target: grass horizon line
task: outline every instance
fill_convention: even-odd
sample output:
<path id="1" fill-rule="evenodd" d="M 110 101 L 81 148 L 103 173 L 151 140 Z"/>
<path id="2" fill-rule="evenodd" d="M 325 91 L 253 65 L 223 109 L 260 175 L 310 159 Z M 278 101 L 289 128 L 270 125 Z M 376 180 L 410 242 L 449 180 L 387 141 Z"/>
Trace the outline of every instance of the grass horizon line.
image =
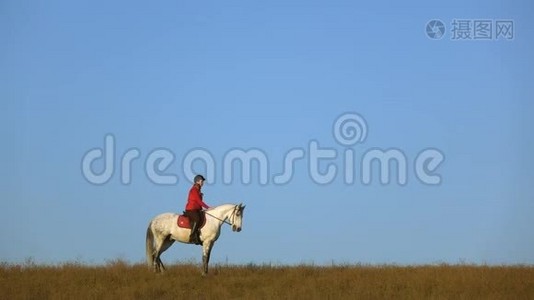
<path id="1" fill-rule="evenodd" d="M 238 263 L 222 262 L 214 262 L 211 266 L 226 267 L 271 267 L 275 268 L 294 267 L 363 267 L 367 268 L 396 267 L 402 268 L 425 267 L 439 267 L 444 266 L 453 267 L 457 266 L 462 267 L 466 266 L 473 267 L 517 267 L 534 268 L 534 264 L 528 263 L 503 263 L 471 262 L 461 259 L 456 262 L 452 262 L 438 261 L 430 263 L 397 263 L 393 262 L 381 263 L 332 261 L 330 262 L 319 263 L 312 261 L 306 261 L 290 263 L 275 262 L 271 261 L 255 262 L 254 261 Z M 60 261 L 58 262 L 38 262 L 33 257 L 29 257 L 21 262 L 13 262 L 0 260 L 0 267 L 16 266 L 21 267 L 58 267 L 74 265 L 84 267 L 104 267 L 116 265 L 132 266 L 146 265 L 146 262 L 141 260 L 136 261 L 120 258 L 107 259 L 102 262 L 96 262 L 84 261 L 80 259 Z M 187 259 L 185 260 L 175 260 L 164 264 L 167 266 L 188 266 L 201 264 L 201 262 L 193 259 Z"/>

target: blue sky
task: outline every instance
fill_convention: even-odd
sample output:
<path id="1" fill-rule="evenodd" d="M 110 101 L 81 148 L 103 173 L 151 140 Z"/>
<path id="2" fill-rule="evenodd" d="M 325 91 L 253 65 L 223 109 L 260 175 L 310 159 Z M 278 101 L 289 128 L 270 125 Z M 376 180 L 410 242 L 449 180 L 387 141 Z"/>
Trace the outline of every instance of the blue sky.
<path id="1" fill-rule="evenodd" d="M 149 5 L 145 2 L 63 1 L 4 1 L 0 2 L 0 155 L 4 162 L 0 172 L 0 261 L 19 262 L 31 257 L 45 263 L 79 260 L 95 264 L 120 257 L 135 262 L 143 261 L 145 228 L 152 217 L 162 212 L 183 210 L 190 183 L 183 172 L 183 160 L 191 151 L 202 149 L 214 158 L 215 175 L 204 188 L 205 199 L 210 205 L 244 202 L 247 206 L 242 233 L 236 234 L 225 228 L 213 251 L 213 261 L 236 263 L 387 263 L 410 264 L 471 262 L 497 264 L 534 263 L 534 188 L 534 140 L 528 129 L 533 128 L 533 47 L 534 29 L 531 25 L 534 9 L 530 1 L 435 2 L 265 1 L 208 1 L 200 3 L 172 1 Z M 363 185 L 359 171 L 364 154 L 372 149 L 402 151 L 407 160 L 407 184 L 381 184 L 376 164 L 371 184 Z M 236 167 L 232 184 L 223 182 L 224 157 L 234 149 L 260 149 L 269 161 L 269 183 L 260 185 L 257 165 L 253 165 L 251 183 L 244 184 Z M 91 149 L 104 147 L 104 136 L 112 133 L 116 146 L 114 174 L 106 184 L 94 185 L 86 179 L 81 167 L 84 155 Z M 492 21 L 513 20 L 514 39 L 451 40 L 454 19 Z M 358 113 L 367 123 L 367 138 L 352 147 L 339 144 L 332 133 L 336 118 L 350 112 Z M 155 149 L 166 149 L 176 157 L 163 173 L 178 176 L 177 185 L 155 185 L 143 170 L 147 159 Z M 310 176 L 308 147 L 311 141 L 338 153 L 337 158 L 319 163 L 321 173 L 333 164 L 339 171 L 329 184 L 317 184 Z M 428 148 L 438 149 L 446 158 L 434 172 L 441 176 L 441 185 L 427 185 L 418 180 L 413 167 L 419 153 Z M 305 158 L 294 163 L 294 175 L 287 184 L 277 185 L 272 178 L 283 171 L 285 154 L 296 147 L 305 150 Z M 164 261 L 199 260 L 200 247 L 176 244 L 163 255 Z M 140 157 L 132 163 L 131 184 L 121 183 L 120 158 L 131 148 L 140 150 Z M 355 182 L 345 184 L 343 154 L 348 148 L 355 152 Z M 426 36 L 425 25 L 432 19 L 442 20 L 446 28 L 444 39 L 434 40 Z M 94 163 L 95 172 L 103 169 L 103 160 Z M 197 163 L 192 167 L 203 173 L 204 165 Z"/>

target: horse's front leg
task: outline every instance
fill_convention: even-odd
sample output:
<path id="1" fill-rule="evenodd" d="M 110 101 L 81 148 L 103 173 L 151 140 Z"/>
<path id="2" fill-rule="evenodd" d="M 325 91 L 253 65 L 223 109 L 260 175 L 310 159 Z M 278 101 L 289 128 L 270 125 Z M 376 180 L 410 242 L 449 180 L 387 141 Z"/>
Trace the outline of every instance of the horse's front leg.
<path id="1" fill-rule="evenodd" d="M 203 255 L 202 259 L 203 263 L 202 275 L 205 276 L 208 274 L 208 266 L 210 258 L 211 251 L 214 243 L 211 241 L 204 241 L 203 248 Z"/>

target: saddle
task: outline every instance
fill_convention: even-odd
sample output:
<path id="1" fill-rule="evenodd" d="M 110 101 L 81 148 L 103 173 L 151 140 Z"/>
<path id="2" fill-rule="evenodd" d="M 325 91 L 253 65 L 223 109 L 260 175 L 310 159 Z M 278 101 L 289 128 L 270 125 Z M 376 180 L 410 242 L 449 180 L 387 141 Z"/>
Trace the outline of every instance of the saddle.
<path id="1" fill-rule="evenodd" d="M 191 229 L 191 226 L 189 217 L 185 215 L 185 211 L 184 210 L 183 214 L 179 215 L 177 219 L 177 223 L 178 227 L 182 228 Z M 204 211 L 201 211 L 200 217 L 200 223 L 198 227 L 200 229 L 204 226 L 206 222 L 206 218 L 205 213 Z"/>

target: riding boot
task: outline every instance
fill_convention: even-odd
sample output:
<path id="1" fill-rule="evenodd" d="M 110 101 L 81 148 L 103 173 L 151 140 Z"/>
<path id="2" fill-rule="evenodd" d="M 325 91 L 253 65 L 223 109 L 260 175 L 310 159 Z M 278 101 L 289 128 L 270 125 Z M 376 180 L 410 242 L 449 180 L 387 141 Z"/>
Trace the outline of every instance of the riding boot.
<path id="1" fill-rule="evenodd" d="M 198 229 L 198 223 L 196 222 L 192 222 L 191 225 L 191 231 L 189 239 L 191 243 L 200 244 L 200 240 L 199 235 L 197 231 Z"/>

